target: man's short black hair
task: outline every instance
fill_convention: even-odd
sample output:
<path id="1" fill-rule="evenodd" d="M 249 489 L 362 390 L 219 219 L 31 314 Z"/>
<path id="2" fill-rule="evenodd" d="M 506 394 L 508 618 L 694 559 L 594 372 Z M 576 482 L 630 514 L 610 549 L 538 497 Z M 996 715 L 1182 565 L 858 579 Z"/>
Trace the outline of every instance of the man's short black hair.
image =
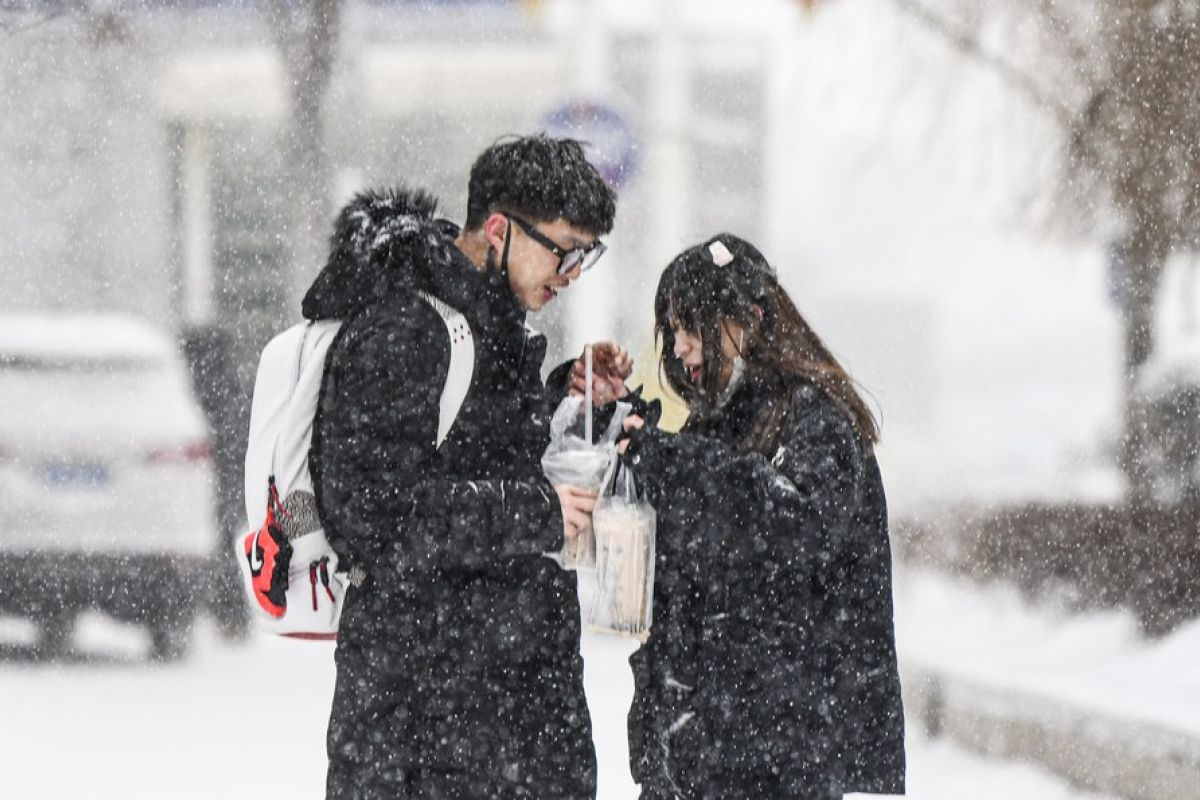
<path id="1" fill-rule="evenodd" d="M 480 227 L 489 215 L 497 211 L 508 211 L 527 218 L 533 222 L 548 222 L 562 218 L 575 227 L 596 235 L 606 234 L 612 229 L 615 214 L 616 194 L 586 159 L 582 145 L 574 139 L 558 139 L 539 134 L 496 143 L 484 151 L 476 160 L 471 170 L 468 191 L 468 203 L 465 227 L 470 230 Z"/>

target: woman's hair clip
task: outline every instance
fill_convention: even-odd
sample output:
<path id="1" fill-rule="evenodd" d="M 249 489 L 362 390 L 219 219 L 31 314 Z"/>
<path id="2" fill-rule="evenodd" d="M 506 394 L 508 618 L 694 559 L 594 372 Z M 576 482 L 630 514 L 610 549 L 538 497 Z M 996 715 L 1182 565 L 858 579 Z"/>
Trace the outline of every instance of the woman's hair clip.
<path id="1" fill-rule="evenodd" d="M 716 240 L 708 245 L 708 250 L 715 265 L 720 266 L 726 266 L 733 261 L 734 256 L 720 240 Z"/>

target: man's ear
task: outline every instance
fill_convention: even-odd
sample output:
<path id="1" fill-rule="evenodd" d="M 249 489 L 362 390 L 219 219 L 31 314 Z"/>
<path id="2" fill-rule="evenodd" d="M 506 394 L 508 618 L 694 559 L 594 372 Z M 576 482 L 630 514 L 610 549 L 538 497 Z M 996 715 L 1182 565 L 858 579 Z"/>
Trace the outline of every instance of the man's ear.
<path id="1" fill-rule="evenodd" d="M 754 312 L 757 317 L 761 320 L 764 318 L 764 311 L 760 305 L 756 304 L 751 304 L 752 311 Z"/>
<path id="2" fill-rule="evenodd" d="M 483 222 L 483 230 L 489 244 L 498 253 L 503 252 L 505 239 L 508 234 L 509 223 L 507 218 L 503 213 L 494 212 Z"/>

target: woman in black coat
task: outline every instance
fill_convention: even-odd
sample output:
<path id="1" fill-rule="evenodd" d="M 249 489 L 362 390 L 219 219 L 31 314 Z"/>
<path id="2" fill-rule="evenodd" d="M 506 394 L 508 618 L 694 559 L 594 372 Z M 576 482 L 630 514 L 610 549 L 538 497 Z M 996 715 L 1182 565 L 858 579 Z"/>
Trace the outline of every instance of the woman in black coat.
<path id="1" fill-rule="evenodd" d="M 662 342 L 662 368 L 668 383 L 689 405 L 690 415 L 681 433 L 672 435 L 631 418 L 627 457 L 659 514 L 653 629 L 648 643 L 631 657 L 637 689 L 629 721 L 632 770 L 645 798 L 832 798 L 851 792 L 904 793 L 903 719 L 894 640 L 890 555 L 885 497 L 873 449 L 878 427 L 850 379 L 798 312 L 760 252 L 738 237 L 724 234 L 677 255 L 660 280 L 655 303 L 656 331 Z"/>

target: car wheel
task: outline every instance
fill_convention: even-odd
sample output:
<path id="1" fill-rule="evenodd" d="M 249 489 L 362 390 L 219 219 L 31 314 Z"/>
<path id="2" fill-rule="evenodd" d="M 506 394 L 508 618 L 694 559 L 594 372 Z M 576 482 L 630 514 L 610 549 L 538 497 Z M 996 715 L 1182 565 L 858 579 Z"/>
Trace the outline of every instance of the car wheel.
<path id="1" fill-rule="evenodd" d="M 192 644 L 192 631 L 190 626 L 166 625 L 150 629 L 150 655 L 157 661 L 178 661 L 186 655 Z"/>
<path id="2" fill-rule="evenodd" d="M 76 614 L 68 612 L 53 613 L 40 621 L 40 637 L 36 646 L 38 655 L 44 658 L 59 658 L 70 652 L 76 619 Z"/>
<path id="3" fill-rule="evenodd" d="M 177 619 L 161 621 L 151 627 L 151 656 L 156 660 L 163 662 L 177 661 L 186 656 L 191 646 L 193 614 L 189 614 Z"/>

